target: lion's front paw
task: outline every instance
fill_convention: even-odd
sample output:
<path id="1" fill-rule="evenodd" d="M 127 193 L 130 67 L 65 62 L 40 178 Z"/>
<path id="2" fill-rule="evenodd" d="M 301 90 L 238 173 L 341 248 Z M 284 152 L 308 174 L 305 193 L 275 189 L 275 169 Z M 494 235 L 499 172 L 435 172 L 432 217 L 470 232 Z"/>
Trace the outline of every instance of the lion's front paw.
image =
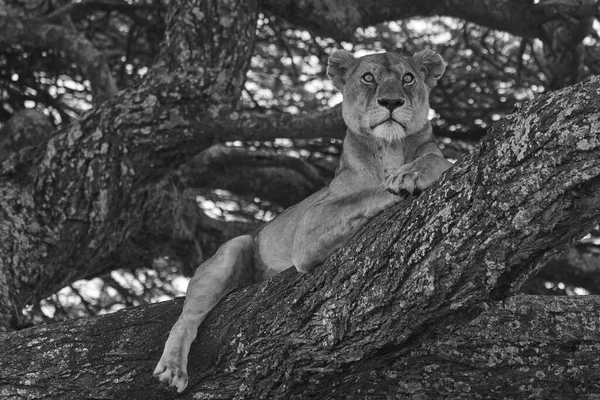
<path id="1" fill-rule="evenodd" d="M 412 162 L 401 167 L 399 170 L 387 177 L 385 182 L 387 190 L 391 193 L 400 196 L 407 197 L 411 195 L 418 195 L 425 189 L 431 185 L 432 181 L 416 163 Z"/>
<path id="2" fill-rule="evenodd" d="M 158 378 L 160 382 L 176 388 L 177 392 L 180 393 L 185 389 L 188 383 L 188 375 L 186 371 L 180 367 L 175 366 L 173 362 L 163 361 L 162 357 L 154 370 L 153 375 Z"/>

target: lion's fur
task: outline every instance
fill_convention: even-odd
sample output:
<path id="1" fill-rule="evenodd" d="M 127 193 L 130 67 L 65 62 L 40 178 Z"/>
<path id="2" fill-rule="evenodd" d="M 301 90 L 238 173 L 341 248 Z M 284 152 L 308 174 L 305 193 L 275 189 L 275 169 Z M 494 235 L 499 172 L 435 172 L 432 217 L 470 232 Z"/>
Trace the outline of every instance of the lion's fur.
<path id="1" fill-rule="evenodd" d="M 418 131 L 428 122 L 429 102 L 429 91 L 445 70 L 445 64 L 438 54 L 428 50 L 416 54 L 412 57 L 407 57 L 394 53 L 375 54 L 356 59 L 349 53 L 342 50 L 334 53 L 329 61 L 328 72 L 337 88 L 342 91 L 344 98 L 342 106 L 344 120 L 352 131 L 362 135 L 378 137 L 388 143 L 402 139 Z M 382 97 L 400 97 L 406 99 L 406 104 L 394 110 L 392 116 L 396 122 L 382 122 L 389 118 L 389 111 L 374 100 Z M 413 85 L 402 85 L 402 76 L 408 72 L 417 77 Z M 376 85 L 366 85 L 359 80 L 366 73 L 371 73 L 375 79 Z"/>
<path id="2" fill-rule="evenodd" d="M 224 244 L 215 255 L 200 266 L 189 285 L 182 314 L 172 329 L 155 372 L 159 379 L 182 391 L 187 384 L 187 356 L 199 324 L 222 297 L 232 290 L 272 276 L 292 266 L 301 272 L 307 272 L 322 262 L 341 246 L 371 218 L 399 201 L 403 193 L 414 194 L 428 187 L 450 166 L 434 142 L 428 116 L 429 108 L 428 99 L 429 91 L 447 67 L 439 55 L 426 49 L 409 58 L 393 53 L 370 55 L 357 59 L 346 51 L 336 51 L 331 55 L 327 71 L 336 87 L 343 93 L 343 116 L 348 128 L 339 167 L 330 185 L 288 209 L 253 235 L 243 235 Z M 412 81 L 407 73 L 414 75 Z"/>

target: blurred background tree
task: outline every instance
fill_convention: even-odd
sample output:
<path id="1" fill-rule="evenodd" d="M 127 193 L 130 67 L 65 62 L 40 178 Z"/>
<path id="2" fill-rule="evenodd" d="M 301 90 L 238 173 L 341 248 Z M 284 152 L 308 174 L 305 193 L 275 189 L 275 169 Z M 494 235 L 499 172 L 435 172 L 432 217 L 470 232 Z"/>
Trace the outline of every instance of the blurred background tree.
<path id="1" fill-rule="evenodd" d="M 435 49 L 450 65 L 431 96 L 431 117 L 436 135 L 446 157 L 455 161 L 483 137 L 491 124 L 509 113 L 522 101 L 582 80 L 600 71 L 600 27 L 597 1 L 531 1 L 511 0 L 497 3 L 498 10 L 466 1 L 463 6 L 410 7 L 400 13 L 387 3 L 379 10 L 361 13 L 361 19 L 343 31 L 295 13 L 291 2 L 265 2 L 257 23 L 257 40 L 238 111 L 289 122 L 290 129 L 278 129 L 269 140 L 254 140 L 250 137 L 224 137 L 152 191 L 149 202 L 153 217 L 146 220 L 140 234 L 123 245 L 102 269 L 27 307 L 27 322 L 35 324 L 109 312 L 140 303 L 167 299 L 184 294 L 188 278 L 201 261 L 210 256 L 223 241 L 255 228 L 329 182 L 338 163 L 344 131 L 338 105 L 342 101 L 325 74 L 327 59 L 333 50 L 343 48 L 358 55 L 395 50 L 407 55 L 426 47 Z M 166 5 L 160 0 L 91 0 L 76 2 L 61 0 L 0 0 L 0 163 L 25 147 L 43 143 L 48 137 L 122 89 L 139 83 L 154 63 L 165 33 Z M 600 294 L 600 231 L 597 227 L 559 259 L 554 259 L 522 288 L 524 293 L 557 295 Z M 300 127 L 303 116 L 321 115 L 323 131 L 307 133 Z M 528 26 L 516 16 L 522 7 L 532 7 Z M 385 12 L 400 19 L 380 23 Z M 506 20 L 491 16 L 500 9 Z"/>

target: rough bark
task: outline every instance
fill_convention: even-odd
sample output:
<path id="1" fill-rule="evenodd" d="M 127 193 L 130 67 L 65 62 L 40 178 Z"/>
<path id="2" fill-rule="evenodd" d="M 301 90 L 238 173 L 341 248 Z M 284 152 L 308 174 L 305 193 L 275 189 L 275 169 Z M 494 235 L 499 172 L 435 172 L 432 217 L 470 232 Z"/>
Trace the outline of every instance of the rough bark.
<path id="1" fill-rule="evenodd" d="M 173 2 L 170 10 L 168 39 L 156 64 L 144 82 L 121 92 L 54 136 L 44 146 L 28 149 L 6 161 L 0 172 L 0 323 L 3 328 L 18 326 L 20 311 L 25 304 L 48 295 L 76 278 L 101 272 L 106 267 L 101 260 L 139 231 L 149 190 L 169 173 L 207 147 L 222 134 L 223 120 L 238 119 L 233 107 L 239 97 L 252 51 L 257 10 L 255 2 Z"/>
<path id="2" fill-rule="evenodd" d="M 319 367 L 310 374 L 292 371 L 286 379 L 290 391 L 263 395 L 267 398 L 354 398 L 369 399 L 392 398 L 589 398 L 600 391 L 596 378 L 600 372 L 597 356 L 600 349 L 599 313 L 600 301 L 599 297 L 585 298 L 519 296 L 489 308 L 466 326 L 460 324 L 399 352 L 392 349 L 381 349 L 371 356 L 342 366 Z M 96 399 L 103 398 L 126 399 L 151 399 L 192 398 L 196 392 L 193 388 L 180 396 L 162 387 L 150 375 L 169 329 L 181 310 L 182 300 L 153 305 L 131 308 L 111 315 L 77 320 L 0 335 L 0 396 L 5 399 Z M 240 398 L 260 398 L 244 394 L 245 381 L 230 381 L 227 371 L 210 368 L 222 381 L 204 390 L 199 398 L 234 398 L 233 393 L 225 390 L 237 387 Z M 222 333 L 233 339 L 241 356 L 246 349 L 235 341 L 227 327 L 227 318 L 220 317 L 220 327 L 210 330 L 210 340 L 192 345 L 193 357 L 201 357 L 211 352 L 201 348 L 221 341 L 217 336 Z M 328 356 L 324 348 L 306 356 L 306 362 Z M 199 360 L 193 360 L 192 384 L 198 381 L 196 366 Z M 267 366 L 270 360 L 258 359 L 255 364 Z M 235 295 L 227 301 L 236 302 Z"/>
<path id="3" fill-rule="evenodd" d="M 523 392 L 532 396 L 562 389 L 566 396 L 598 394 L 598 385 L 588 379 L 598 373 L 598 363 L 589 362 L 598 352 L 598 297 L 576 300 L 578 306 L 566 306 L 574 300 L 545 298 L 521 307 L 518 298 L 505 309 L 524 316 L 491 316 L 480 325 L 467 326 L 464 340 L 457 332 L 489 305 L 512 294 L 549 254 L 589 231 L 600 217 L 600 117 L 597 112 L 600 101 L 600 77 L 587 82 L 537 98 L 494 126 L 491 134 L 418 199 L 408 199 L 381 214 L 314 273 L 299 276 L 291 269 L 265 284 L 238 291 L 219 304 L 200 328 L 198 340 L 192 349 L 190 367 L 191 383 L 185 398 L 322 398 L 380 396 L 384 394 L 433 394 L 466 393 L 473 397 L 487 397 L 489 393 Z M 139 308 L 99 319 L 83 320 L 4 335 L 3 353 L 20 360 L 30 356 L 36 360 L 25 374 L 15 366 L 7 370 L 5 393 L 12 395 L 17 389 L 37 397 L 40 388 L 62 397 L 168 398 L 168 393 L 157 390 L 149 375 L 169 327 L 180 308 L 170 303 Z M 570 384 L 556 389 L 556 380 L 568 377 Z M 152 317 L 138 317 L 144 311 Z"/>
<path id="4" fill-rule="evenodd" d="M 293 139 L 307 139 L 327 137 L 343 139 L 346 132 L 346 127 L 342 117 L 341 104 L 320 112 L 296 114 L 243 112 L 236 113 L 236 119 L 222 121 L 222 138 L 230 140 L 270 140 L 283 137 Z"/>
<path id="5" fill-rule="evenodd" d="M 536 296 L 517 296 L 504 303 L 494 305 L 466 326 L 456 325 L 426 340 L 396 359 L 397 354 L 382 352 L 377 361 L 390 360 L 390 364 L 368 371 L 357 370 L 355 374 L 339 374 L 339 380 L 332 382 L 336 386 L 335 390 L 328 389 L 326 380 L 320 385 L 324 397 L 343 397 L 348 393 L 350 397 L 375 399 L 386 398 L 453 398 L 476 399 L 523 398 L 556 399 L 593 398 L 600 394 L 600 385 L 597 381 L 600 365 L 597 361 L 597 353 L 600 348 L 600 333 L 597 328 L 600 315 L 598 311 L 598 298 L 575 298 Z"/>

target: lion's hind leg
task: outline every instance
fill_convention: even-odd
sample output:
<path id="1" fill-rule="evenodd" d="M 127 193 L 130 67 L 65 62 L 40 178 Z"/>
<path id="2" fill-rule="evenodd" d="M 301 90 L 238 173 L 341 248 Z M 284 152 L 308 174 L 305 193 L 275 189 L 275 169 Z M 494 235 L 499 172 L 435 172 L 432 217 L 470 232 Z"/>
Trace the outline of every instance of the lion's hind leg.
<path id="1" fill-rule="evenodd" d="M 170 332 L 162 356 L 155 369 L 154 374 L 160 381 L 177 388 L 177 392 L 182 392 L 187 385 L 188 380 L 187 369 L 187 360 L 190 347 L 196 336 L 199 325 L 214 306 L 227 294 L 236 288 L 243 287 L 262 280 L 262 272 L 255 268 L 253 260 L 253 238 L 247 234 L 235 238 L 221 246 L 215 255 L 198 267 L 188 287 L 182 313 Z"/>

